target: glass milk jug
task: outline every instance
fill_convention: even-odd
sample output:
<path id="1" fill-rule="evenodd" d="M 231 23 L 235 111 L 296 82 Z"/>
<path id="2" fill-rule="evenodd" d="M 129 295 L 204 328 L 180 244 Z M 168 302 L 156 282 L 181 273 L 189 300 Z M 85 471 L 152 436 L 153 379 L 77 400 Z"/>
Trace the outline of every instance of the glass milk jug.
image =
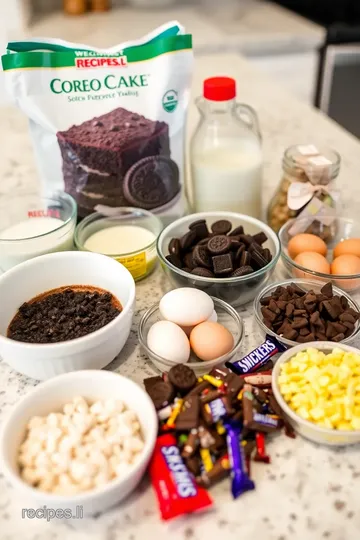
<path id="1" fill-rule="evenodd" d="M 215 77 L 204 81 L 203 96 L 196 98 L 196 104 L 200 113 L 200 120 L 191 142 L 190 152 L 192 185 L 192 205 L 195 212 L 220 210 L 231 211 L 246 214 L 257 218 L 261 218 L 261 196 L 262 162 L 261 137 L 256 114 L 252 108 L 236 102 L 236 84 L 234 79 L 226 77 Z"/>

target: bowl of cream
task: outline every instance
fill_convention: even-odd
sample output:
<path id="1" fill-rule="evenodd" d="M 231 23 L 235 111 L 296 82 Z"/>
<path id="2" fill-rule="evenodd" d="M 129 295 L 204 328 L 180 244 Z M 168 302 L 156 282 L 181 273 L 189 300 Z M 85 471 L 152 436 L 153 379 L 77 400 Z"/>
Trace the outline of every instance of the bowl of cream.
<path id="1" fill-rule="evenodd" d="M 21 196 L 9 198 L 5 197 L 0 199 L 0 273 L 6 271 L 20 263 L 38 256 L 53 252 L 72 250 L 74 245 L 73 241 L 77 216 L 77 206 L 75 200 L 69 195 L 63 192 L 57 192 L 46 197 L 33 193 L 22 194 Z"/>
<path id="2" fill-rule="evenodd" d="M 141 280 L 151 273 L 157 263 L 156 240 L 163 227 L 160 219 L 150 212 L 139 208 L 127 207 L 115 208 L 107 208 L 103 212 L 96 212 L 88 216 L 80 222 L 75 231 L 75 243 L 78 250 L 95 252 L 110 256 L 125 266 L 130 272 L 135 281 Z"/>

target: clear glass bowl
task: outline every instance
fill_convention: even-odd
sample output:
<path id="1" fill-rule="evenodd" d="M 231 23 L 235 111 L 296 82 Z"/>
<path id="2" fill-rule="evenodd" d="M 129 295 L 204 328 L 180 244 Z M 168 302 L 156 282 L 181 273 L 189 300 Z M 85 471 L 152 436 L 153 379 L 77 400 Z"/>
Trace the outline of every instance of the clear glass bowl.
<path id="1" fill-rule="evenodd" d="M 212 212 L 202 212 L 186 216 L 177 220 L 166 227 L 159 236 L 157 243 L 157 252 L 162 267 L 167 276 L 175 287 L 192 287 L 204 290 L 208 294 L 225 301 L 235 307 L 241 306 L 252 300 L 270 279 L 280 255 L 280 243 L 277 235 L 269 226 L 257 219 L 244 215 L 231 212 L 216 211 Z M 207 278 L 190 274 L 172 265 L 165 257 L 169 254 L 168 247 L 170 240 L 175 237 L 179 238 L 188 232 L 190 224 L 199 219 L 205 219 L 209 228 L 216 220 L 225 219 L 231 221 L 233 228 L 242 225 L 246 234 L 255 234 L 263 231 L 267 236 L 269 240 L 263 245 L 269 249 L 273 257 L 271 262 L 263 268 L 247 276 L 224 278 Z"/>
<path id="2" fill-rule="evenodd" d="M 163 227 L 161 220 L 152 213 L 146 210 L 132 207 L 115 208 L 113 212 L 109 209 L 110 213 L 106 215 L 97 211 L 83 219 L 78 225 L 75 232 L 75 243 L 78 250 L 85 251 L 89 251 L 85 246 L 86 240 L 95 233 L 101 230 L 117 226 L 137 226 L 145 229 L 154 234 L 154 240 L 140 249 L 126 253 L 122 252 L 112 253 L 101 251 L 98 252 L 109 256 L 121 263 L 129 270 L 135 281 L 143 279 L 153 271 L 157 263 L 156 244 L 156 240 Z"/>
<path id="3" fill-rule="evenodd" d="M 281 286 L 285 287 L 292 284 L 295 284 L 305 291 L 312 290 L 317 294 L 319 293 L 324 284 L 319 281 L 314 281 L 302 279 L 294 279 L 292 280 L 288 280 L 281 282 L 274 283 L 265 288 L 256 298 L 254 302 L 254 312 L 257 323 L 263 334 L 273 336 L 280 342 L 284 344 L 288 347 L 293 347 L 299 345 L 299 343 L 282 337 L 277 334 L 266 326 L 263 321 L 263 317 L 261 311 L 261 299 L 272 294 L 276 289 L 277 287 Z M 359 306 L 347 293 L 340 289 L 333 286 L 333 291 L 335 295 L 343 296 L 347 299 L 351 308 L 358 312 L 360 312 Z M 349 343 L 353 341 L 358 334 L 360 329 L 360 319 L 356 323 L 354 332 L 348 337 L 341 341 L 340 343 Z M 333 343 L 334 348 L 338 343 Z"/>
<path id="4" fill-rule="evenodd" d="M 304 232 L 313 218 L 297 218 L 290 221 L 283 225 L 279 232 L 279 236 L 281 245 L 281 258 L 287 275 L 297 278 L 316 279 L 326 282 L 330 281 L 336 286 L 345 291 L 353 293 L 360 289 L 360 274 L 346 275 L 340 275 L 326 274 L 310 270 L 297 264 L 289 256 L 287 247 L 290 240 L 293 236 L 289 232 L 295 222 Z M 329 223 L 329 216 L 317 216 L 316 220 L 319 224 L 319 235 L 330 238 L 326 242 L 328 249 L 327 260 L 332 263 L 333 257 L 333 249 L 341 241 L 352 238 L 360 238 L 360 222 L 356 222 L 352 219 L 341 217 L 337 217 L 330 226 L 326 225 Z"/>
<path id="5" fill-rule="evenodd" d="M 302 418 L 287 404 L 280 391 L 278 383 L 278 379 L 281 372 L 281 366 L 288 361 L 299 352 L 306 351 L 307 348 L 312 347 L 322 350 L 325 354 L 329 354 L 333 350 L 335 346 L 347 352 L 359 353 L 358 349 L 343 344 L 328 342 L 313 342 L 305 344 L 298 344 L 292 349 L 284 353 L 275 364 L 272 374 L 272 389 L 277 402 L 283 411 L 286 418 L 296 432 L 305 438 L 317 443 L 323 444 L 329 446 L 347 446 L 360 442 L 360 430 L 348 431 L 324 428 Z"/>
<path id="6" fill-rule="evenodd" d="M 73 240 L 77 216 L 77 206 L 75 200 L 68 194 L 60 191 L 47 196 L 42 196 L 37 193 L 26 193 L 16 196 L 7 196 L 1 197 L 0 204 L 0 270 L 6 271 L 16 265 L 27 260 L 47 253 L 72 250 L 74 246 Z"/>
<path id="7" fill-rule="evenodd" d="M 239 350 L 244 337 L 244 325 L 242 320 L 234 308 L 222 301 L 216 298 L 212 298 L 213 300 L 218 322 L 228 329 L 232 334 L 234 338 L 234 347 L 229 353 L 213 360 L 209 361 L 200 361 L 192 352 L 188 364 L 198 376 L 205 374 L 218 365 L 231 360 Z M 147 336 L 150 329 L 153 324 L 163 319 L 160 313 L 157 303 L 152 306 L 144 313 L 139 324 L 138 334 L 140 343 L 149 358 L 157 369 L 161 372 L 166 372 L 176 364 L 152 352 L 147 345 Z"/>

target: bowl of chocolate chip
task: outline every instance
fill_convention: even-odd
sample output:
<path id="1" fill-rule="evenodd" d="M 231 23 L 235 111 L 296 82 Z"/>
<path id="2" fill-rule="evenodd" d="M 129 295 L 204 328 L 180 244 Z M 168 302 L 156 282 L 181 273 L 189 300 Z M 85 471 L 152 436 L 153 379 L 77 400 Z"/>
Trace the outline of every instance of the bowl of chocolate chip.
<path id="1" fill-rule="evenodd" d="M 272 275 L 280 255 L 280 242 L 275 232 L 263 222 L 249 216 L 232 212 L 213 211 L 194 214 L 178 219 L 166 227 L 158 237 L 157 251 L 163 270 L 175 287 L 192 287 L 197 288 L 236 307 L 243 305 L 252 300 L 266 284 Z"/>
<path id="2" fill-rule="evenodd" d="M 345 292 L 333 286 L 331 282 L 326 283 L 302 279 L 295 279 L 269 285 L 258 296 L 254 302 L 254 311 L 256 320 L 263 333 L 272 336 L 288 347 L 316 341 L 326 341 L 335 343 L 350 343 L 358 336 L 360 329 L 360 309 L 357 303 Z"/>
<path id="3" fill-rule="evenodd" d="M 101 369 L 112 361 L 122 349 L 128 337 L 132 322 L 135 300 L 135 283 L 129 271 L 122 265 L 113 259 L 100 254 L 83 252 L 62 252 L 41 256 L 22 263 L 0 276 L 0 295 L 2 307 L 0 313 L 0 356 L 15 370 L 35 379 L 42 380 L 67 372 L 85 369 Z"/>

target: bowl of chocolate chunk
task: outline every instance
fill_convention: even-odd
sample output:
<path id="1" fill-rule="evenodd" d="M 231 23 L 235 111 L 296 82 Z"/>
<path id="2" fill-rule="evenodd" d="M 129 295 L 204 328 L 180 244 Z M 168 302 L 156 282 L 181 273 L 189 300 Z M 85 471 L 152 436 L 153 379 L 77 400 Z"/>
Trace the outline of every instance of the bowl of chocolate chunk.
<path id="1" fill-rule="evenodd" d="M 236 307 L 251 301 L 270 279 L 280 255 L 280 243 L 276 234 L 264 223 L 252 217 L 231 212 L 213 212 L 195 213 L 182 218 L 168 225 L 158 237 L 157 252 L 163 269 L 170 280 L 175 287 L 192 287 L 200 289 Z"/>
<path id="2" fill-rule="evenodd" d="M 268 335 L 272 336 L 285 345 L 291 347 L 300 343 L 307 343 L 317 341 L 327 341 L 335 343 L 349 343 L 358 335 L 360 328 L 360 309 L 356 302 L 345 292 L 333 286 L 331 282 L 325 284 L 319 281 L 315 281 L 296 279 L 273 284 L 264 289 L 254 301 L 254 311 L 256 320 L 263 332 Z"/>
<path id="3" fill-rule="evenodd" d="M 129 271 L 117 261 L 100 254 L 81 252 L 65 252 L 46 255 L 29 260 L 10 270 L 0 277 L 0 295 L 2 302 L 0 317 L 0 356 L 15 370 L 35 379 L 43 380 L 59 374 L 82 369 L 100 369 L 110 363 L 121 351 L 128 337 L 132 322 L 135 299 L 135 283 Z"/>

